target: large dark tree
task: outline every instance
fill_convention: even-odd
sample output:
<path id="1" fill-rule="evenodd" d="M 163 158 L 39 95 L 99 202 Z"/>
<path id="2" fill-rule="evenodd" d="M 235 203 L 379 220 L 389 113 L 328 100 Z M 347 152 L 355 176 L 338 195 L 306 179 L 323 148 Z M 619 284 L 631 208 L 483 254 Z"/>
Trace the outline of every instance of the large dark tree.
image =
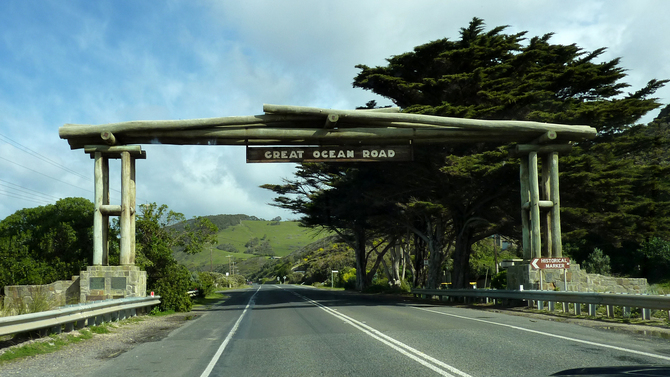
<path id="1" fill-rule="evenodd" d="M 585 153 L 593 146 L 608 143 L 635 124 L 643 115 L 659 106 L 658 100 L 649 97 L 667 81 L 651 80 L 645 87 L 630 94 L 622 93 L 629 85 L 621 81 L 625 76 L 625 70 L 619 66 L 619 59 L 597 62 L 605 48 L 588 53 L 575 45 L 550 44 L 551 34 L 525 39 L 526 33 L 506 34 L 504 25 L 485 32 L 483 20 L 475 18 L 467 28 L 461 29 L 460 40 L 441 39 L 416 47 L 414 51 L 390 57 L 386 66 L 372 68 L 364 65 L 357 66 L 361 71 L 354 80 L 353 86 L 369 90 L 388 98 L 408 112 L 445 116 L 486 119 L 507 119 L 591 125 L 599 130 L 599 137 L 576 150 L 575 154 Z M 453 183 L 445 185 L 445 190 L 463 188 L 461 194 L 424 199 L 440 205 L 449 211 L 456 244 L 453 254 L 455 287 L 464 286 L 469 278 L 468 261 L 472 243 L 492 229 L 491 224 L 502 225 L 505 219 L 501 212 L 493 216 L 481 217 L 483 213 L 491 214 L 500 203 L 518 203 L 518 180 L 502 174 L 516 162 L 501 152 L 496 158 L 485 158 L 499 146 L 478 144 L 449 148 L 449 157 L 445 154 L 445 165 L 433 174 L 439 180 Z M 597 215 L 599 203 L 606 202 L 610 205 L 618 204 L 605 195 L 586 203 L 572 200 L 580 198 L 579 187 L 573 191 L 563 190 L 563 203 L 569 208 L 594 216 L 598 224 L 607 227 L 608 219 Z M 580 175 L 580 166 L 568 164 L 567 168 Z M 490 166 L 485 174 L 469 173 L 483 170 L 482 163 Z M 611 167 L 622 175 L 627 167 Z M 621 205 L 618 210 L 625 212 L 634 209 Z M 639 176 L 638 184 L 644 184 L 644 176 Z M 597 181 L 602 178 L 593 176 L 588 181 Z M 508 212 L 507 219 L 515 216 Z M 473 191 L 474 185 L 482 188 Z"/>

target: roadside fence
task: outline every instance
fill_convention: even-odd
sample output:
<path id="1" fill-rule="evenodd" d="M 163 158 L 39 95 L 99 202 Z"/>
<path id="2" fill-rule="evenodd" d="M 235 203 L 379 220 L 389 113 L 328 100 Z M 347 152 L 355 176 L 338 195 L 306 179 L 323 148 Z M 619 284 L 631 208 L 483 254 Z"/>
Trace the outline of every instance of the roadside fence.
<path id="1" fill-rule="evenodd" d="M 563 312 L 582 316 L 582 305 L 586 305 L 586 309 L 589 316 L 595 316 L 598 306 L 605 306 L 608 317 L 615 317 L 615 307 L 621 307 L 621 317 L 626 318 L 631 318 L 631 308 L 639 308 L 643 319 L 647 320 L 651 319 L 651 310 L 670 310 L 670 296 L 578 292 L 526 290 L 521 291 L 509 290 L 466 289 L 414 289 L 410 292 L 416 297 L 429 298 L 437 297 L 441 300 L 448 300 L 452 301 L 463 298 L 467 303 L 476 301 L 489 303 L 491 299 L 506 305 L 513 301 L 525 301 L 528 306 L 543 310 L 554 311 L 557 304 L 562 305 Z"/>

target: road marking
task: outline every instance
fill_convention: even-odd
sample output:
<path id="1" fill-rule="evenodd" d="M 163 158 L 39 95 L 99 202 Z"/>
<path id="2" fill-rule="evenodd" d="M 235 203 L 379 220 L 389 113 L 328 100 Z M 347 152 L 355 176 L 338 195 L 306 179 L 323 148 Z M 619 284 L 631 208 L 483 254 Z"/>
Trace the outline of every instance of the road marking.
<path id="1" fill-rule="evenodd" d="M 220 358 L 227 345 L 230 341 L 236 332 L 241 322 L 249 308 L 254 305 L 254 299 L 256 295 L 262 286 L 259 286 L 250 299 L 248 303 L 245 308 L 228 334 L 207 366 L 207 367 L 199 377 L 209 377 L 214 367 Z"/>
<path id="2" fill-rule="evenodd" d="M 457 318 L 486 323 L 528 332 L 578 343 L 586 344 L 615 350 L 653 358 L 661 359 L 666 361 L 670 361 L 670 357 L 650 353 L 642 351 L 637 351 L 616 346 L 599 343 L 553 334 L 512 325 L 498 323 L 476 318 L 471 318 L 454 314 L 408 305 L 409 306 L 416 309 Z"/>
<path id="3" fill-rule="evenodd" d="M 446 377 L 454 377 L 454 375 L 465 377 L 471 377 L 470 375 L 407 345 L 393 338 L 388 336 L 369 326 L 307 297 L 301 295 L 294 291 L 288 290 L 293 294 L 310 303 L 348 324 L 354 327 L 373 338 L 381 342 L 404 355 Z"/>

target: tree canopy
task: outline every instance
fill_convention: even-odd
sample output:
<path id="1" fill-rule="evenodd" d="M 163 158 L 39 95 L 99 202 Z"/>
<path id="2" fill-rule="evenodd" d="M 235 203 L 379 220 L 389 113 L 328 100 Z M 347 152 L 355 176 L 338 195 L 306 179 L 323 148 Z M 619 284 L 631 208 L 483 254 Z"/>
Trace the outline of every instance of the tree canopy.
<path id="1" fill-rule="evenodd" d="M 412 51 L 387 58 L 387 65 L 375 67 L 358 65 L 359 72 L 352 86 L 368 90 L 390 99 L 406 112 L 455 117 L 550 122 L 572 125 L 585 124 L 598 129 L 598 138 L 588 142 L 580 141 L 570 154 L 561 158 L 561 192 L 567 241 L 591 239 L 605 240 L 615 247 L 630 242 L 638 242 L 655 232 L 667 232 L 667 160 L 659 163 L 650 147 L 667 151 L 667 138 L 647 126 L 635 126 L 641 117 L 661 105 L 652 94 L 669 80 L 650 80 L 643 88 L 627 93 L 626 73 L 619 60 L 599 61 L 606 48 L 588 52 L 575 45 L 551 44 L 552 34 L 528 38 L 525 32 L 507 35 L 505 25 L 486 31 L 483 20 L 475 18 L 461 31 L 459 40 L 440 39 L 417 47 Z M 300 167 L 295 179 L 282 186 L 266 186 L 281 195 L 276 204 L 303 214 L 302 223 L 308 226 L 321 226 L 347 220 L 374 224 L 382 218 L 398 236 L 411 231 L 425 250 L 421 257 L 429 260 L 428 287 L 435 287 L 448 258 L 453 260 L 452 278 L 456 287 L 465 287 L 469 280 L 469 262 L 472 244 L 495 233 L 520 240 L 518 160 L 509 154 L 509 146 L 473 143 L 430 146 L 415 150 L 415 161 L 390 168 L 370 165 Z M 323 212 L 332 206 L 332 198 L 337 198 L 338 211 L 328 211 L 328 220 L 324 222 Z M 588 241 L 581 250 L 592 249 L 596 243 Z M 644 235 L 635 235 L 639 229 L 645 229 Z"/>

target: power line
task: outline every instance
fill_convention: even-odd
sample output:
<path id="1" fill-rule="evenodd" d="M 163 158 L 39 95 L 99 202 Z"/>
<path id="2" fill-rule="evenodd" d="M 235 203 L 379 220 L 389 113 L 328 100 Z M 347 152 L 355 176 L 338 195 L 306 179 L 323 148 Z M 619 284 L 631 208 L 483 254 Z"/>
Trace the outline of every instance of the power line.
<path id="1" fill-rule="evenodd" d="M 45 174 L 17 163 L 3 157 L 0 157 L 0 159 L 4 160 L 8 162 L 21 167 L 28 170 L 46 177 L 53 180 L 63 183 L 76 188 L 90 192 L 94 192 L 92 190 L 80 187 L 64 181 L 58 179 Z"/>
<path id="2" fill-rule="evenodd" d="M 47 194 L 18 185 L 11 182 L 5 181 L 0 179 L 0 186 L 4 186 L 10 189 L 20 191 L 29 191 L 33 193 L 34 194 L 28 193 L 27 194 L 33 195 L 37 195 L 42 197 L 46 200 L 58 200 L 62 198 L 58 197 L 57 197 Z"/>
<path id="3" fill-rule="evenodd" d="M 87 179 L 85 176 L 71 169 L 66 167 L 39 153 L 34 151 L 27 147 L 15 141 L 4 135 L 0 134 L 0 139 L 5 139 L 4 141 L 15 148 L 20 150 L 56 167 L 57 167 L 67 172 L 82 178 Z"/>
<path id="4" fill-rule="evenodd" d="M 0 194 L 2 194 L 8 197 L 24 200 L 44 205 L 45 204 L 49 204 L 50 202 L 44 199 L 36 198 L 32 197 L 28 197 L 18 194 L 7 192 L 0 189 Z"/>

